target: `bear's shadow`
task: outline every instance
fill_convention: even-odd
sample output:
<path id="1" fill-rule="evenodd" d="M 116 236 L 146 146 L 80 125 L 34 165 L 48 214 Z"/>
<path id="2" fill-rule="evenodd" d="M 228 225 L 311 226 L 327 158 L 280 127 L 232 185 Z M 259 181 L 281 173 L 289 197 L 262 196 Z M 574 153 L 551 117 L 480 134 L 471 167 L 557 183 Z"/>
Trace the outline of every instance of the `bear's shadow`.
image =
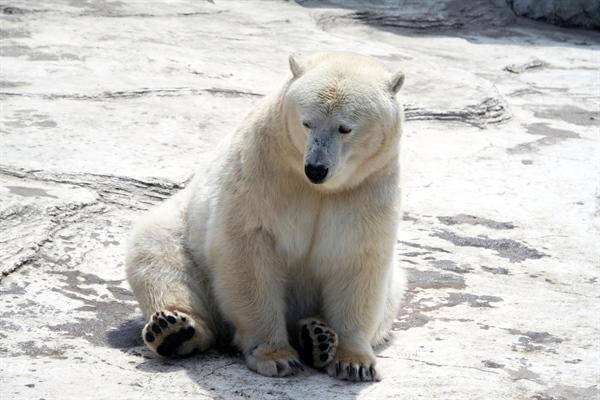
<path id="1" fill-rule="evenodd" d="M 118 349 L 127 354 L 143 358 L 143 360 L 137 368 L 146 372 L 169 372 L 169 367 L 174 367 L 178 369 L 191 362 L 196 362 L 200 359 L 205 358 L 209 361 L 214 359 L 228 357 L 232 361 L 237 360 L 240 364 L 244 364 L 242 353 L 233 346 L 220 346 L 201 354 L 197 353 L 188 357 L 168 359 L 162 359 L 148 349 L 142 339 L 141 334 L 145 321 L 141 318 L 136 318 L 124 322 L 116 328 L 109 331 L 106 336 L 108 345 L 113 348 Z"/>
<path id="2" fill-rule="evenodd" d="M 306 379 L 321 379 L 337 386 L 342 385 L 355 390 L 349 390 L 347 398 L 355 398 L 352 392 L 361 390 L 370 383 L 356 383 L 339 381 L 329 377 L 324 373 L 306 367 L 306 372 L 294 377 L 278 378 L 270 378 L 261 376 L 247 369 L 241 352 L 233 346 L 222 346 L 211 349 L 206 352 L 185 358 L 169 359 L 162 359 L 156 356 L 144 343 L 140 334 L 145 324 L 141 318 L 136 318 L 124 322 L 116 328 L 107 333 L 107 341 L 109 345 L 131 356 L 137 357 L 140 361 L 136 367 L 138 371 L 145 373 L 172 373 L 184 369 L 194 382 L 203 389 L 213 391 L 227 388 L 219 387 L 224 377 L 212 376 L 216 370 L 225 369 L 225 375 L 244 375 L 243 380 L 253 379 L 258 387 L 277 382 L 278 386 L 282 380 L 286 380 L 291 385 L 297 385 Z M 375 348 L 376 355 L 391 344 L 387 342 Z"/>
<path id="3" fill-rule="evenodd" d="M 145 323 L 140 317 L 135 319 L 126 321 L 120 325 L 115 329 L 108 331 L 106 336 L 107 342 L 109 346 L 127 352 L 129 349 L 145 345 L 141 336 L 141 333 Z"/>

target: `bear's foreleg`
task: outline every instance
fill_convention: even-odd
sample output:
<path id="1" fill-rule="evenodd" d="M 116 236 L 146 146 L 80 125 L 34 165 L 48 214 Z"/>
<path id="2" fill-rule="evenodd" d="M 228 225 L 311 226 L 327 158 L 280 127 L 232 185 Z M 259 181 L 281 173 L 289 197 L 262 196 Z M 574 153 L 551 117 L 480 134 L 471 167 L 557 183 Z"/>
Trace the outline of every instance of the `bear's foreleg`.
<path id="1" fill-rule="evenodd" d="M 376 368 L 376 359 L 371 345 L 371 341 L 382 318 L 385 300 L 384 281 L 386 274 L 378 268 L 374 268 L 364 265 L 351 267 L 351 271 L 337 274 L 326 281 L 323 289 L 325 319 L 338 336 L 338 345 L 337 352 L 332 362 L 327 365 L 326 370 L 329 375 L 341 379 L 355 381 L 379 381 L 381 377 Z"/>
<path id="2" fill-rule="evenodd" d="M 299 361 L 298 353 L 289 345 L 285 316 L 285 293 L 286 277 L 282 263 L 275 254 L 273 238 L 260 228 L 253 232 L 238 236 L 234 242 L 220 241 L 219 250 L 215 251 L 215 291 L 224 312 L 235 328 L 235 342 L 245 354 L 247 368 L 266 376 L 285 376 L 297 373 L 302 367 Z"/>

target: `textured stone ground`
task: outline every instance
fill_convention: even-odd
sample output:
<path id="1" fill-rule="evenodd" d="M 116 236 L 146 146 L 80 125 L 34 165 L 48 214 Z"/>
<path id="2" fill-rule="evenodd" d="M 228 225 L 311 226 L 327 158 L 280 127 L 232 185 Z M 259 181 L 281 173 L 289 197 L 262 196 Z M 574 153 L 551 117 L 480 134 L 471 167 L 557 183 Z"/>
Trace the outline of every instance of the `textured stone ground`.
<path id="1" fill-rule="evenodd" d="M 1 7 L 1 107 L 0 214 L 1 226 L 0 341 L 1 399 L 281 398 L 566 399 L 596 399 L 599 394 L 599 155 L 600 36 L 597 31 L 568 30 L 516 18 L 503 1 L 373 1 L 368 9 L 359 1 L 120 1 L 65 1 L 5 1 Z M 227 348 L 184 360 L 159 361 L 145 348 L 139 335 L 143 322 L 124 278 L 123 246 L 132 223 L 141 212 L 183 187 L 224 133 L 229 132 L 258 99 L 285 79 L 289 52 L 308 53 L 320 50 L 348 50 L 368 54 L 408 76 L 402 92 L 407 118 L 404 142 L 404 226 L 397 249 L 409 276 L 409 290 L 388 345 L 377 352 L 384 380 L 374 384 L 350 384 L 311 370 L 292 378 L 270 379 L 248 371 L 236 351 Z"/>

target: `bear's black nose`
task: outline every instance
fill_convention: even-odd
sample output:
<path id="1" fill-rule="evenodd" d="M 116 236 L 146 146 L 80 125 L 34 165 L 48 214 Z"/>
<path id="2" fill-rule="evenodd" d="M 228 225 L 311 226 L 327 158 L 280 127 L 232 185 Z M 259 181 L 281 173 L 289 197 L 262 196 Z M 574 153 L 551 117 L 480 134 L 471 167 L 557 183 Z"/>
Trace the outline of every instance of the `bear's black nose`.
<path id="1" fill-rule="evenodd" d="M 321 165 L 316 165 L 306 164 L 305 167 L 305 173 L 307 177 L 310 181 L 315 184 L 319 184 L 324 181 L 328 173 L 328 167 Z"/>

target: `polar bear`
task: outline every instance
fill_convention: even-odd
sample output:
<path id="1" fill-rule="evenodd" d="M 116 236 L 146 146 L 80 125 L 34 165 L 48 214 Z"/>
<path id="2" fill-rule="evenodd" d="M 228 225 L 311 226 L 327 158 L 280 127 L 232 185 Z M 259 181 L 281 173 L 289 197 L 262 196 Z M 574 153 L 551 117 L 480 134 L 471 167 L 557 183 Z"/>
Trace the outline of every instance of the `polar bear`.
<path id="1" fill-rule="evenodd" d="M 304 58 L 289 56 L 291 75 L 281 87 L 260 101 L 216 154 L 206 171 L 200 171 L 186 188 L 149 213 L 135 226 L 127 252 L 127 278 L 147 322 L 142 334 L 147 346 L 162 357 L 187 356 L 224 342 L 235 343 L 243 353 L 248 368 L 266 376 L 284 376 L 298 373 L 305 365 L 324 370 L 331 376 L 352 381 L 380 381 L 373 347 L 381 343 L 394 321 L 404 289 L 404 275 L 396 260 L 395 244 L 399 217 L 399 154 L 403 112 L 395 96 L 404 82 L 404 73 L 391 73 L 373 59 L 353 53 L 331 52 Z"/>

